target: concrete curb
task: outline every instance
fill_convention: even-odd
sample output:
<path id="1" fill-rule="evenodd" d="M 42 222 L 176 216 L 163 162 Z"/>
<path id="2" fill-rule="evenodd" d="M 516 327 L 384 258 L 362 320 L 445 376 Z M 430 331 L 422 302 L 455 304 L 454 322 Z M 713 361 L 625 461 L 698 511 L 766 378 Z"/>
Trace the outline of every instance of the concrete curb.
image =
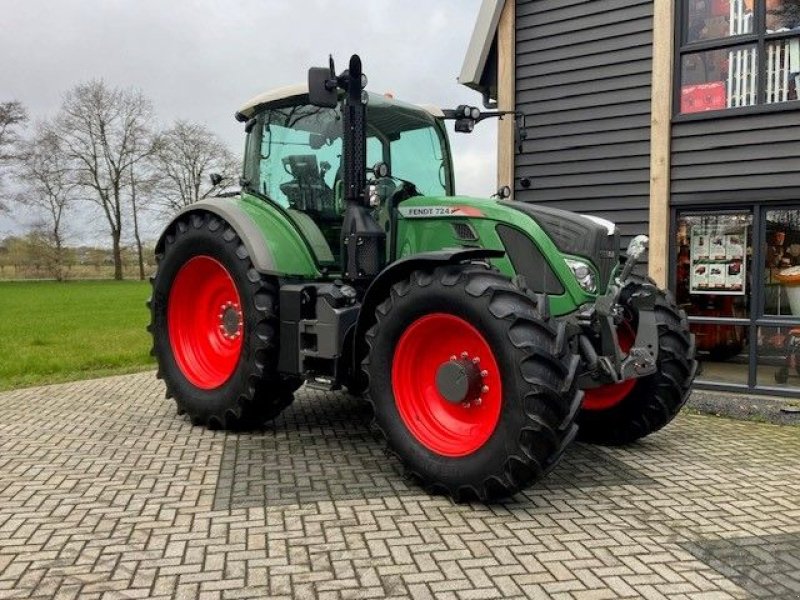
<path id="1" fill-rule="evenodd" d="M 784 425 L 791 425 L 800 426 L 800 400 L 758 395 L 750 393 L 720 392 L 705 390 L 693 390 L 686 405 L 687 409 L 700 413 L 742 420 L 746 420 Z"/>

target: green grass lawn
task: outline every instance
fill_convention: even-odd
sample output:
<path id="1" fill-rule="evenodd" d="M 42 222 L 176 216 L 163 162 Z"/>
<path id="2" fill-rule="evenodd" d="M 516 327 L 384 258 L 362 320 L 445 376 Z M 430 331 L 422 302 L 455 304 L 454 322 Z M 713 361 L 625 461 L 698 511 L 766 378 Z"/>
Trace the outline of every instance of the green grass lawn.
<path id="1" fill-rule="evenodd" d="M 145 303 L 150 293 L 149 283 L 134 281 L 77 281 L 68 283 L 46 282 L 0 282 L 0 389 L 5 389 L 137 371 L 154 366 L 154 360 L 149 356 L 150 338 L 145 328 L 150 319 Z"/>

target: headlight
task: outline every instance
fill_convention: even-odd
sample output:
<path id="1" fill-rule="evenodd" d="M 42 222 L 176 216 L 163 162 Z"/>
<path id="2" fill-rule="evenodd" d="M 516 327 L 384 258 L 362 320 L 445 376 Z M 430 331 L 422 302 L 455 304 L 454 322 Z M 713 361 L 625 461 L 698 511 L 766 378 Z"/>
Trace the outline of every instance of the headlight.
<path id="1" fill-rule="evenodd" d="M 595 293 L 597 289 L 596 279 L 593 271 L 589 265 L 583 261 L 572 259 L 565 259 L 580 287 L 585 291 L 591 293 Z"/>

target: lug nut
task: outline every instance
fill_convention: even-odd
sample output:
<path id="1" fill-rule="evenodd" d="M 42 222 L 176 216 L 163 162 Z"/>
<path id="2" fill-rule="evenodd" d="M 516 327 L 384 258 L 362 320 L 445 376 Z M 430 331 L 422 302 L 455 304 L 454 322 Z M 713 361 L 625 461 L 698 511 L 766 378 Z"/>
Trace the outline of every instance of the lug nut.
<path id="1" fill-rule="evenodd" d="M 483 378 L 485 378 L 488 376 L 488 372 L 487 370 L 483 370 L 480 372 L 480 376 Z"/>
<path id="2" fill-rule="evenodd" d="M 468 353 L 465 351 L 461 353 L 461 358 L 465 359 L 468 358 Z"/>
<path id="3" fill-rule="evenodd" d="M 474 403 L 476 406 L 480 406 L 482 402 L 482 399 L 479 397 L 475 399 Z"/>
<path id="4" fill-rule="evenodd" d="M 484 394 L 488 393 L 489 392 L 489 388 L 487 385 L 483 385 L 482 388 L 481 392 Z"/>
<path id="5" fill-rule="evenodd" d="M 466 402 L 462 403 L 462 405 L 464 408 L 470 408 L 470 402 Z"/>
<path id="6" fill-rule="evenodd" d="M 456 361 L 457 359 L 456 355 L 451 355 L 450 357 L 450 361 Z"/>
<path id="7" fill-rule="evenodd" d="M 480 363 L 480 358 L 477 356 L 472 359 L 473 364 L 477 364 L 476 365 Z"/>

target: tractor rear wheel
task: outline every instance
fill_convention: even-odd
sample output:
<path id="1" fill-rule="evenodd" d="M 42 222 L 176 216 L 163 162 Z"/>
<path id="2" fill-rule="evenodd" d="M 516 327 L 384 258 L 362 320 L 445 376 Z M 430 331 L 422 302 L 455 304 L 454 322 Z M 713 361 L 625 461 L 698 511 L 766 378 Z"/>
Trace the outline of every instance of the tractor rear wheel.
<path id="1" fill-rule="evenodd" d="M 659 344 L 656 373 L 646 377 L 586 390 L 583 404 L 578 416 L 579 440 L 610 445 L 620 445 L 632 442 L 662 428 L 674 418 L 686 402 L 697 367 L 694 342 L 685 313 L 677 305 L 670 293 L 658 289 L 655 309 Z M 633 344 L 639 316 L 628 300 L 645 282 L 655 285 L 652 281 L 640 277 L 638 282 L 629 285 L 623 292 L 621 303 L 625 308 L 626 320 L 617 328 L 621 349 L 626 352 Z"/>
<path id="2" fill-rule="evenodd" d="M 158 376 L 165 381 L 167 397 L 175 397 L 179 414 L 187 413 L 193 424 L 230 429 L 257 428 L 278 415 L 293 399 L 292 393 L 301 382 L 280 377 L 276 371 L 278 344 L 278 292 L 276 283 L 256 271 L 241 240 L 229 224 L 215 215 L 203 212 L 190 214 L 179 220 L 166 235 L 163 251 L 157 255 L 157 270 L 152 280 L 153 292 L 150 302 L 153 351 L 158 363 Z"/>
<path id="3" fill-rule="evenodd" d="M 578 358 L 569 352 L 563 325 L 541 314 L 536 301 L 500 272 L 481 264 L 440 266 L 432 271 L 415 271 L 409 279 L 393 284 L 388 298 L 376 308 L 376 322 L 365 335 L 369 350 L 363 366 L 369 380 L 368 397 L 374 408 L 375 422 L 384 435 L 391 451 L 397 455 L 408 471 L 430 491 L 447 494 L 457 501 L 476 499 L 483 501 L 511 495 L 545 474 L 554 466 L 577 431 L 573 421 L 583 396 L 576 386 Z"/>

